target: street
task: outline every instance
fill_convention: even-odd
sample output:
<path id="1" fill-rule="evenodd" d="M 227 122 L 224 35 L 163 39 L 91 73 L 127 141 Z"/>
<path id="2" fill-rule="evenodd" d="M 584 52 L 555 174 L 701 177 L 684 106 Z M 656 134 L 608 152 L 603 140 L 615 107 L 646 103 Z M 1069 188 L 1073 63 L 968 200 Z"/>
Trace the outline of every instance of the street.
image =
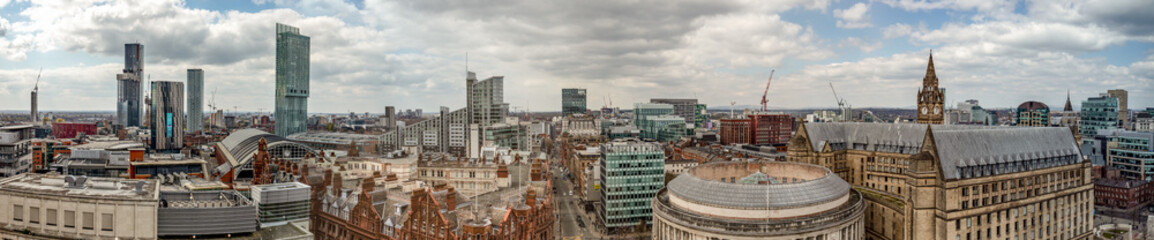
<path id="1" fill-rule="evenodd" d="M 557 190 L 553 193 L 556 205 L 557 216 L 557 236 L 561 239 L 599 239 L 598 235 L 591 231 L 592 227 L 590 220 L 582 217 L 581 211 L 583 211 L 579 205 L 581 201 L 576 195 L 566 195 L 572 189 L 572 184 L 564 179 L 558 168 L 554 168 L 553 183 Z"/>

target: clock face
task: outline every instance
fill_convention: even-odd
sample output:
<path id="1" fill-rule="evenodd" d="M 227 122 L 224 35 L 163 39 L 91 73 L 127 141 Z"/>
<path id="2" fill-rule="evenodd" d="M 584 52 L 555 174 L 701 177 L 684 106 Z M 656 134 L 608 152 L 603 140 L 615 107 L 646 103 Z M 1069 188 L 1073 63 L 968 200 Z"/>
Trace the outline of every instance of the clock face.
<path id="1" fill-rule="evenodd" d="M 940 107 L 935 107 L 934 110 L 934 114 L 939 114 L 940 112 Z"/>
<path id="2" fill-rule="evenodd" d="M 928 113 L 928 112 L 927 108 L 923 107 L 922 109 L 921 107 L 921 113 L 924 114 Z"/>

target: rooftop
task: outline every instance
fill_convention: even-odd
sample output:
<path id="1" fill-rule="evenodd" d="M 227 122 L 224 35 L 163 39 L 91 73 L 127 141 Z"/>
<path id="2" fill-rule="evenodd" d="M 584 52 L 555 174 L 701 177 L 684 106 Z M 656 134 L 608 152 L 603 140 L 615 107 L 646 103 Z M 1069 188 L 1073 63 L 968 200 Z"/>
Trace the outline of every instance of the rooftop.
<path id="1" fill-rule="evenodd" d="M 0 180 L 0 192 L 19 192 L 28 194 L 86 198 L 139 201 L 158 201 L 158 194 L 159 182 L 153 179 L 133 180 L 114 178 L 92 177 L 93 178 L 69 176 L 78 180 L 71 180 L 79 187 L 71 187 L 66 181 L 66 175 L 48 174 L 27 173 Z M 135 185 L 142 182 L 141 192 L 135 191 Z"/>
<path id="2" fill-rule="evenodd" d="M 850 185 L 824 167 L 810 164 L 787 162 L 739 163 L 718 162 L 693 167 L 670 182 L 667 187 L 670 193 L 693 203 L 737 209 L 767 209 L 792 208 L 828 202 L 844 197 L 850 190 Z M 738 183 L 737 179 L 749 177 L 756 180 L 758 172 L 769 181 Z"/>

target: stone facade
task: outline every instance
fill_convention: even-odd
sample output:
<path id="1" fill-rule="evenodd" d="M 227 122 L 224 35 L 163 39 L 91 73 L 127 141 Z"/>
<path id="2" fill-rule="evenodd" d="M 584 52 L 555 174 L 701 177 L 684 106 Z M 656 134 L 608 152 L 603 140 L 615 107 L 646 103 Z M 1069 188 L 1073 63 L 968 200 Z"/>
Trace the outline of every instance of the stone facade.
<path id="1" fill-rule="evenodd" d="M 900 240 L 911 239 L 979 239 L 1011 238 L 1028 239 L 1088 239 L 1092 231 L 1093 196 L 1090 163 L 1082 160 L 1071 130 L 1062 127 L 1012 128 L 951 125 L 831 123 L 806 123 L 800 128 L 789 148 L 787 160 L 827 166 L 861 192 L 869 205 L 866 215 L 866 237 L 874 239 Z"/>
<path id="2" fill-rule="evenodd" d="M 935 72 L 933 63 L 932 54 L 930 55 L 925 77 L 923 79 L 923 87 L 919 90 L 917 98 L 918 107 L 916 122 L 922 124 L 943 124 L 944 120 L 944 104 L 945 94 L 943 89 L 938 87 L 938 79 Z"/>

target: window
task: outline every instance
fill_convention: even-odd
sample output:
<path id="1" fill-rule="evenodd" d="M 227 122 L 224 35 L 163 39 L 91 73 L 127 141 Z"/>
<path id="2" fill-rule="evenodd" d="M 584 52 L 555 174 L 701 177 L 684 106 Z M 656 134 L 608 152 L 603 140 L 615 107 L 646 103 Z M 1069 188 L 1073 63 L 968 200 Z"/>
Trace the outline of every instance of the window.
<path id="1" fill-rule="evenodd" d="M 19 222 L 23 221 L 23 206 L 21 205 L 14 205 L 13 210 L 13 221 Z"/>
<path id="2" fill-rule="evenodd" d="M 102 216 L 101 223 L 101 230 L 104 231 L 112 231 L 113 229 L 113 215 L 109 213 L 104 213 L 100 216 Z"/>
<path id="3" fill-rule="evenodd" d="M 93 230 L 94 228 L 94 213 L 90 212 L 85 212 L 83 213 L 82 224 L 82 229 L 89 230 Z"/>
<path id="4" fill-rule="evenodd" d="M 39 224 L 40 220 L 39 207 L 29 207 L 29 223 L 35 224 Z"/>
<path id="5" fill-rule="evenodd" d="M 56 226 L 57 224 L 57 210 L 55 209 L 46 209 L 46 224 L 49 226 Z"/>
<path id="6" fill-rule="evenodd" d="M 75 215 L 76 215 L 74 211 L 66 210 L 65 209 L 64 216 L 64 227 L 69 228 L 74 228 L 75 226 Z"/>

